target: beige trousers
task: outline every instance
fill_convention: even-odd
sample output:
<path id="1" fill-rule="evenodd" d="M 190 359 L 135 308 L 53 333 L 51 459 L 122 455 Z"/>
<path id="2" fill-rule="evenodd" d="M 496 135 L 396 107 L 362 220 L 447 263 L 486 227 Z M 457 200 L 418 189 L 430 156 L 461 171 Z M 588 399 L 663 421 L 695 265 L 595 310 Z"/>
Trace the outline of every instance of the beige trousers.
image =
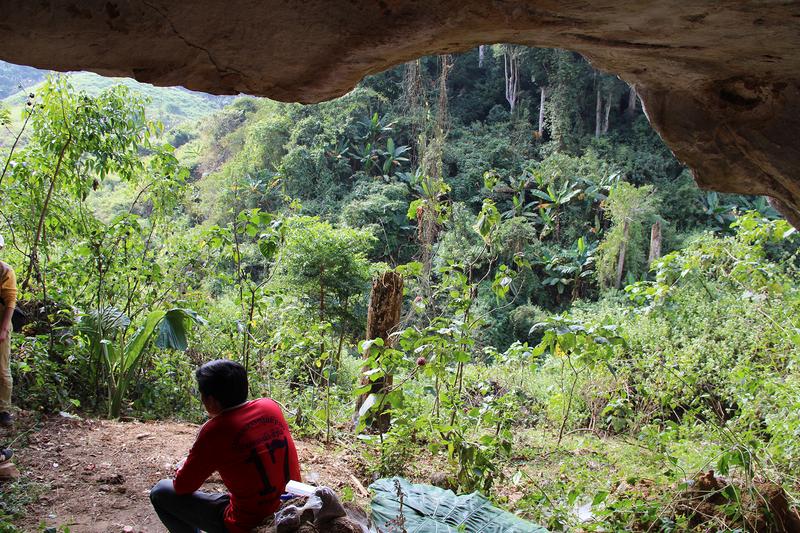
<path id="1" fill-rule="evenodd" d="M 9 412 L 11 408 L 11 399 L 13 383 L 10 366 L 10 338 L 0 343 L 0 412 Z"/>

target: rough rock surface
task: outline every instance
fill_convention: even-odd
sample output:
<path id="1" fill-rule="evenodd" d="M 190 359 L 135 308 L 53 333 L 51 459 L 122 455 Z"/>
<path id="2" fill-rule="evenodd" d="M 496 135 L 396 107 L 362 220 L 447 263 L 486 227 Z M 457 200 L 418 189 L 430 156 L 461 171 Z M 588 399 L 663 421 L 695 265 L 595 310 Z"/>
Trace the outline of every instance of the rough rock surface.
<path id="1" fill-rule="evenodd" d="M 130 76 L 159 85 L 178 85 L 214 93 L 247 93 L 289 101 L 314 102 L 342 95 L 366 75 L 422 55 L 465 50 L 482 43 L 507 42 L 575 50 L 586 56 L 596 67 L 617 74 L 636 87 L 651 121 L 678 157 L 693 169 L 699 185 L 716 190 L 773 196 L 788 219 L 800 227 L 800 112 L 800 3 L 751 0 L 692 1 L 576 0 L 199 0 L 193 2 L 162 0 L 40 0 L 28 2 L 0 0 L 0 59 L 55 70 L 90 70 L 105 74 Z"/>

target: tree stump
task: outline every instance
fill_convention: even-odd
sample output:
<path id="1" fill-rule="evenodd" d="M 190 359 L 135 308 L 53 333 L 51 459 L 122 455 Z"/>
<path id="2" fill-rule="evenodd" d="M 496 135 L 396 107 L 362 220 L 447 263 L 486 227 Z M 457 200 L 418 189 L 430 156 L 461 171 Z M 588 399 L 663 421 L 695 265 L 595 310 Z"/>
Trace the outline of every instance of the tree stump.
<path id="1" fill-rule="evenodd" d="M 652 263 L 661 257 L 662 229 L 660 221 L 656 221 L 651 228 L 650 247 L 648 261 L 648 266 L 652 265 Z"/>
<path id="2" fill-rule="evenodd" d="M 389 271 L 382 274 L 373 280 L 368 307 L 366 339 L 371 340 L 379 338 L 383 340 L 385 348 L 390 348 L 394 346 L 394 340 L 390 335 L 398 329 L 403 299 L 403 280 L 401 275 L 393 271 Z M 358 418 L 358 412 L 370 394 L 379 394 L 387 391 L 392 387 L 393 376 L 387 375 L 373 383 L 369 391 L 359 396 L 356 402 L 355 417 Z M 390 424 L 390 416 L 388 412 L 382 411 L 376 418 L 376 426 L 382 432 L 388 431 Z M 362 376 L 361 381 L 362 386 L 369 384 L 370 380 L 367 376 Z"/>

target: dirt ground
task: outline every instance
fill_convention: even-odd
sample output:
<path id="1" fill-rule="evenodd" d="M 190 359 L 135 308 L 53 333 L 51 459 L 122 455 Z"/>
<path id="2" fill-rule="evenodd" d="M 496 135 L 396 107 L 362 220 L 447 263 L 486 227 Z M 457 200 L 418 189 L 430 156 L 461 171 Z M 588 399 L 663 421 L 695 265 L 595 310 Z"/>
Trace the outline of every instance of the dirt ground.
<path id="1" fill-rule="evenodd" d="M 170 476 L 176 463 L 185 458 L 200 426 L 186 423 L 90 420 L 78 420 L 57 416 L 35 420 L 23 415 L 12 432 L 0 432 L 0 443 L 7 443 L 15 439 L 15 462 L 23 477 L 40 485 L 43 489 L 37 501 L 28 507 L 26 514 L 16 525 L 24 531 L 40 531 L 44 528 L 68 526 L 71 533 L 146 532 L 164 532 L 151 507 L 148 496 L 150 487 L 160 479 Z M 296 440 L 304 481 L 311 480 L 340 492 L 349 485 L 357 498 L 362 490 L 352 475 L 357 466 L 357 458 L 345 448 Z M 203 490 L 223 490 L 218 477 L 212 477 Z"/>

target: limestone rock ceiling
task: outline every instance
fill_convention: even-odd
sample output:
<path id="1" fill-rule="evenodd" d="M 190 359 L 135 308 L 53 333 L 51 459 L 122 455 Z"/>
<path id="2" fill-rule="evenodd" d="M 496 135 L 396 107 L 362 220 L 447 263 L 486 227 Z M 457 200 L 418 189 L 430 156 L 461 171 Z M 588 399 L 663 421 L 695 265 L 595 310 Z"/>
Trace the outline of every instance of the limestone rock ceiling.
<path id="1" fill-rule="evenodd" d="M 313 102 L 333 98 L 350 90 L 362 77 L 423 55 L 462 51 L 484 43 L 504 42 L 569 49 L 582 53 L 596 67 L 616 74 L 636 87 L 651 121 L 680 160 L 692 168 L 699 185 L 713 190 L 770 195 L 794 225 L 800 227 L 800 3 L 791 1 L 581 0 L 225 0 L 62 0 L 0 1 L 0 59 L 54 70 L 91 70 L 102 74 L 127 76 L 158 85 L 177 85 L 218 94 L 248 93 L 286 101 Z"/>

